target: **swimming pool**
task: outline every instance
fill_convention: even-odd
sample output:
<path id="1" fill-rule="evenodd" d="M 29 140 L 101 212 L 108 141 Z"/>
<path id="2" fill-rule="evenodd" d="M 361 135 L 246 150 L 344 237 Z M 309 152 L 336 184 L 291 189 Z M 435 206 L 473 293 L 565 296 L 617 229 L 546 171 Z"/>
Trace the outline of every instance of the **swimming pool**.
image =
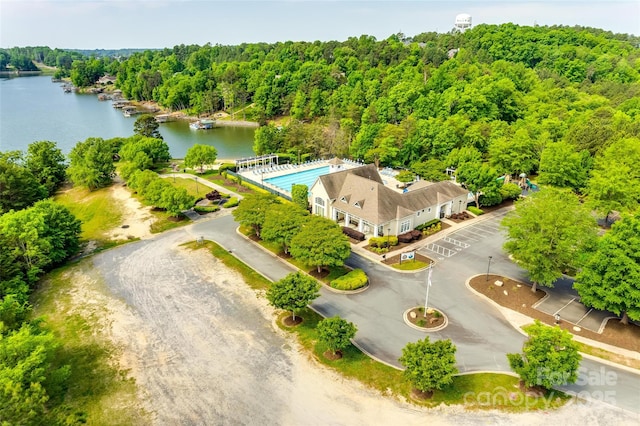
<path id="1" fill-rule="evenodd" d="M 324 166 L 322 167 L 299 171 L 284 175 L 264 179 L 265 182 L 275 186 L 286 192 L 291 193 L 292 184 L 306 184 L 309 190 L 318 177 L 324 175 L 329 174 L 330 166 Z"/>

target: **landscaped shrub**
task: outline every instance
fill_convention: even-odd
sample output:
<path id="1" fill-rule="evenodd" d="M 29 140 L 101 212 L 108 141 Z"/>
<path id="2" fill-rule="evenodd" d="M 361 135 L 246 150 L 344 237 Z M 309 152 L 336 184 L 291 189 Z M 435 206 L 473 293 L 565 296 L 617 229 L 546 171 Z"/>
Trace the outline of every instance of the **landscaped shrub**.
<path id="1" fill-rule="evenodd" d="M 470 206 L 466 209 L 470 212 L 477 216 L 484 214 L 484 212 L 480 209 L 476 207 L 472 206 Z"/>
<path id="2" fill-rule="evenodd" d="M 365 239 L 365 234 L 363 233 L 348 227 L 342 227 L 342 232 L 349 237 L 359 241 L 364 241 Z"/>
<path id="3" fill-rule="evenodd" d="M 194 208 L 194 212 L 195 211 L 198 213 L 209 213 L 218 211 L 220 209 L 219 206 L 197 206 L 197 204 Z"/>
<path id="4" fill-rule="evenodd" d="M 398 235 L 398 241 L 402 243 L 410 243 L 415 240 L 419 239 L 423 235 L 421 231 L 415 229 L 410 231 L 403 234 Z"/>
<path id="5" fill-rule="evenodd" d="M 398 238 L 395 236 L 390 236 L 384 237 L 373 237 L 369 238 L 369 246 L 372 248 L 386 248 L 392 246 L 398 245 Z"/>
<path id="6" fill-rule="evenodd" d="M 422 231 L 433 226 L 434 225 L 439 224 L 441 223 L 440 219 L 436 218 L 417 226 L 415 229 Z"/>
<path id="7" fill-rule="evenodd" d="M 434 234 L 438 232 L 442 229 L 442 225 L 439 221 L 438 223 L 434 224 L 429 227 L 424 229 L 421 231 L 424 236 L 428 236 Z"/>
<path id="8" fill-rule="evenodd" d="M 522 190 L 518 184 L 512 183 L 511 182 L 505 184 L 500 188 L 499 192 L 503 199 L 516 199 L 520 197 Z"/>
<path id="9" fill-rule="evenodd" d="M 330 287 L 341 290 L 353 290 L 361 288 L 367 285 L 368 279 L 364 271 L 360 269 L 354 269 L 348 273 L 330 282 Z"/>
<path id="10" fill-rule="evenodd" d="M 500 192 L 496 190 L 492 190 L 479 196 L 479 201 L 480 205 L 485 206 L 491 206 L 500 204 L 503 200 Z"/>
<path id="11" fill-rule="evenodd" d="M 223 205 L 224 208 L 229 208 L 236 207 L 239 203 L 239 202 L 238 198 L 234 197 L 232 197 L 225 203 Z"/>
<path id="12" fill-rule="evenodd" d="M 224 163 L 220 165 L 218 169 L 218 174 L 223 174 L 225 171 L 230 170 L 234 172 L 236 171 L 235 164 L 231 163 Z"/>

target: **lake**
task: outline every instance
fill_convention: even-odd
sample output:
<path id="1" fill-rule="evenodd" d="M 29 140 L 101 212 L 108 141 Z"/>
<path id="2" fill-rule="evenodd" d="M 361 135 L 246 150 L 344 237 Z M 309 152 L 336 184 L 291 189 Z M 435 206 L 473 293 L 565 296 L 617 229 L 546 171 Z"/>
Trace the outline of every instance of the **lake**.
<path id="1" fill-rule="evenodd" d="M 55 141 L 64 154 L 68 154 L 75 144 L 90 137 L 100 137 L 105 139 L 132 136 L 135 117 L 124 117 L 121 110 L 113 108 L 111 101 L 99 101 L 96 95 L 86 94 L 64 93 L 60 83 L 51 83 L 51 76 L 31 76 L 33 77 L 0 78 L 0 151 L 20 150 L 25 151 L 30 143 L 42 140 Z M 221 127 L 209 130 L 191 130 L 185 120 L 160 124 L 160 132 L 168 145 L 173 158 L 183 158 L 188 148 L 197 143 L 215 146 L 220 159 L 248 157 L 254 155 L 252 147 L 255 129 L 243 127 Z"/>

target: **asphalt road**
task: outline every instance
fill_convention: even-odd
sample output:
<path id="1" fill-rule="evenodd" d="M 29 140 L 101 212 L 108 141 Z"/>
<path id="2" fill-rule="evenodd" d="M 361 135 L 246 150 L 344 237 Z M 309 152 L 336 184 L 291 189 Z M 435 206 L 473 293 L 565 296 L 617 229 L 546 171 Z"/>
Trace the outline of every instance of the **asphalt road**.
<path id="1" fill-rule="evenodd" d="M 435 339 L 450 338 L 458 348 L 456 356 L 460 372 L 492 371 L 499 372 L 511 372 L 505 354 L 521 350 L 525 336 L 511 326 L 497 309 L 468 290 L 463 283 L 472 275 L 487 273 L 488 256 L 492 256 L 490 268 L 491 273 L 501 274 L 526 281 L 526 273 L 510 261 L 502 249 L 504 238 L 499 232 L 490 233 L 485 230 L 498 223 L 499 217 L 477 223 L 483 228 L 476 241 L 452 256 L 440 258 L 434 268 L 429 305 L 441 310 L 449 317 L 449 326 L 438 332 L 428 334 Z M 365 351 L 390 365 L 399 366 L 398 359 L 404 346 L 408 343 L 423 338 L 425 334 L 409 327 L 403 321 L 402 314 L 407 308 L 423 305 L 426 292 L 426 271 L 410 274 L 397 272 L 353 253 L 347 263 L 351 266 L 362 268 L 370 278 L 370 288 L 361 294 L 341 295 L 324 289 L 311 307 L 326 316 L 338 315 L 357 324 L 358 330 L 355 341 Z M 607 403 L 631 412 L 640 413 L 640 376 L 627 370 L 584 358 L 581 365 L 581 376 L 577 384 L 561 388 L 586 398 Z M 235 232 L 237 227 L 231 216 L 223 216 L 214 220 L 194 224 L 190 228 L 195 238 L 200 235 L 219 242 L 246 263 L 273 280 L 281 279 L 293 269 L 260 249 Z M 605 372 L 604 377 L 616 377 L 607 381 L 602 378 L 602 368 Z M 465 229 L 472 232 L 474 224 Z"/>

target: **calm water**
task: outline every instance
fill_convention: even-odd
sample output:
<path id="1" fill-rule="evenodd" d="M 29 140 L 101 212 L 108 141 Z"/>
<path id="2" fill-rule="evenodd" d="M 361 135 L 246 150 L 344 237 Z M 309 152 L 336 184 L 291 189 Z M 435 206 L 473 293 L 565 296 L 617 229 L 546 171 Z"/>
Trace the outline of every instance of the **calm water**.
<path id="1" fill-rule="evenodd" d="M 132 135 L 135 117 L 126 118 L 119 109 L 112 108 L 110 101 L 98 101 L 96 95 L 65 94 L 58 83 L 52 83 L 50 76 L 36 76 L 5 79 L 0 79 L 0 151 L 19 150 L 25 151 L 30 143 L 42 140 L 54 141 L 66 155 L 78 141 L 83 141 L 90 137 L 100 137 L 106 139 L 114 137 L 127 137 Z M 169 146 L 172 157 L 182 159 L 189 147 L 196 143 L 216 146 L 220 159 L 246 157 L 254 155 L 252 148 L 254 133 L 254 128 L 223 127 L 205 131 L 192 131 L 186 122 L 172 122 L 160 124 L 160 131 Z"/>
<path id="2" fill-rule="evenodd" d="M 328 166 L 318 168 L 305 170 L 297 172 L 293 171 L 289 174 L 265 179 L 265 181 L 287 192 L 291 193 L 291 191 L 293 184 L 304 184 L 310 189 L 313 184 L 319 176 L 325 175 L 329 173 L 330 167 Z"/>

